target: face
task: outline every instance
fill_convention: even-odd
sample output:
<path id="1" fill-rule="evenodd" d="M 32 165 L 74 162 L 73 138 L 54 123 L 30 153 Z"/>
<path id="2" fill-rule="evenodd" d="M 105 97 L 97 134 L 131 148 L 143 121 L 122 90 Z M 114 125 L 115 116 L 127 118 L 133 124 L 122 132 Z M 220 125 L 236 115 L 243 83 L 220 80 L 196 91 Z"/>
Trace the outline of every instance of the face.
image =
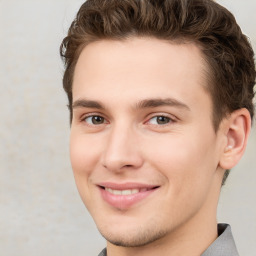
<path id="1" fill-rule="evenodd" d="M 221 143 L 220 135 L 214 131 L 211 117 L 212 107 L 210 96 L 205 89 L 206 81 L 204 75 L 207 69 L 199 50 L 194 44 L 173 44 L 156 39 L 143 38 L 135 38 L 125 41 L 101 41 L 92 43 L 85 47 L 80 56 L 75 70 L 73 86 L 73 117 L 71 129 L 70 146 L 71 161 L 77 186 L 82 199 L 103 236 L 111 243 L 124 246 L 141 246 L 172 235 L 179 230 L 183 230 L 192 225 L 198 225 L 198 221 L 215 215 L 221 178 L 218 172 L 219 154 Z"/>

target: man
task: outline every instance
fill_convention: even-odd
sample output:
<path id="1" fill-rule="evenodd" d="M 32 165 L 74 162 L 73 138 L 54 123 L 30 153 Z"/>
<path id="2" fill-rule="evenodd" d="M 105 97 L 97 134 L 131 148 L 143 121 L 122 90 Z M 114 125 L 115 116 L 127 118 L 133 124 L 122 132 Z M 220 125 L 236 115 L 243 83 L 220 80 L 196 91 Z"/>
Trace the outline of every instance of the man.
<path id="1" fill-rule="evenodd" d="M 254 95 L 255 71 L 252 48 L 238 26 L 232 14 L 212 0 L 89 0 L 82 5 L 61 46 L 61 53 L 66 65 L 63 82 L 69 101 L 71 125 L 70 148 L 71 161 L 78 190 L 85 205 L 92 216 L 100 232 L 107 241 L 107 248 L 102 251 L 100 255 L 116 256 L 173 255 L 207 256 L 214 255 L 234 256 L 238 254 L 231 232 L 230 226 L 226 224 L 217 225 L 216 212 L 221 187 L 228 175 L 228 171 L 236 165 L 244 153 L 254 112 L 252 100 Z"/>

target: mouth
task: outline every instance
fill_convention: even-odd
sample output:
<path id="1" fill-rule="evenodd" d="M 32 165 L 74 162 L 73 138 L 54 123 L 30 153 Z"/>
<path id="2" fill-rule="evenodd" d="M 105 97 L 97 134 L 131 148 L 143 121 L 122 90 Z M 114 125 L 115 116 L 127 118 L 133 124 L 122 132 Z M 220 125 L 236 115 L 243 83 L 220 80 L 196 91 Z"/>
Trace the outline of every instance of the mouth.
<path id="1" fill-rule="evenodd" d="M 158 190 L 160 186 L 155 186 L 139 184 L 134 184 L 130 183 L 122 184 L 106 183 L 108 184 L 102 184 L 98 186 L 100 190 L 103 200 L 113 207 L 122 210 L 128 209 L 129 208 L 141 201 L 145 199 L 157 190 Z"/>
<path id="2" fill-rule="evenodd" d="M 116 190 L 109 188 L 105 188 L 105 190 L 114 195 L 127 195 L 136 194 L 138 193 L 147 191 L 149 189 L 143 188 L 144 189 L 139 189 L 123 190 Z"/>

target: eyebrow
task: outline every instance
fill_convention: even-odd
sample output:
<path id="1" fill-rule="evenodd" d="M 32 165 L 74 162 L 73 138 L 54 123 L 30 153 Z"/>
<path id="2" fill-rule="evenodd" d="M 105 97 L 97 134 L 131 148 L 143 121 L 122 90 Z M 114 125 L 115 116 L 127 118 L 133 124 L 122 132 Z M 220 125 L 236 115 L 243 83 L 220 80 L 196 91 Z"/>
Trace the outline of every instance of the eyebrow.
<path id="1" fill-rule="evenodd" d="M 184 103 L 173 98 L 168 98 L 162 99 L 158 98 L 156 99 L 147 99 L 143 100 L 136 104 L 136 108 L 153 108 L 163 106 L 171 106 L 181 108 L 183 109 L 190 110 L 189 106 L 188 106 Z"/>
<path id="2" fill-rule="evenodd" d="M 164 99 L 158 98 L 154 99 L 147 99 L 140 101 L 135 105 L 135 109 L 152 108 L 154 108 L 162 106 L 169 106 L 176 107 L 187 110 L 190 110 L 190 108 L 184 103 L 175 99 L 171 98 L 166 98 Z M 92 100 L 82 99 L 77 99 L 72 105 L 72 109 L 79 108 L 94 108 L 102 110 L 105 110 L 106 108 L 100 102 Z"/>
<path id="3" fill-rule="evenodd" d="M 97 101 L 92 100 L 80 99 L 78 100 L 76 100 L 72 105 L 72 109 L 79 108 L 94 108 L 102 110 L 106 108 L 103 105 Z"/>

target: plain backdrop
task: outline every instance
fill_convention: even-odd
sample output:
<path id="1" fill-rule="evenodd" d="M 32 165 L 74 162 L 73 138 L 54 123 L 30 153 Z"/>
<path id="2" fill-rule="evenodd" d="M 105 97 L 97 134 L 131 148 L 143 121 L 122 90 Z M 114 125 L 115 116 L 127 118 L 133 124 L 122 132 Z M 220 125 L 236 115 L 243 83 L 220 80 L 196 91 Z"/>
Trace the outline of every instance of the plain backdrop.
<path id="1" fill-rule="evenodd" d="M 105 241 L 101 237 L 80 199 L 76 189 L 69 160 L 68 146 L 69 134 L 69 117 L 67 107 L 67 98 L 63 91 L 61 82 L 63 71 L 63 66 L 59 56 L 59 46 L 75 14 L 83 1 L 79 0 L 0 0 L 0 143 L 0 254 L 11 256 L 30 256 L 34 255 L 43 256 L 97 255 L 105 245 Z M 239 165 L 233 169 L 226 186 L 222 190 L 218 214 L 218 222 L 230 222 L 241 255 L 256 255 L 256 141 L 256 130 L 254 126 L 246 153 Z M 223 0 L 219 2 L 228 7 L 235 15 L 245 34 L 247 34 L 256 50 L 256 0 Z"/>

